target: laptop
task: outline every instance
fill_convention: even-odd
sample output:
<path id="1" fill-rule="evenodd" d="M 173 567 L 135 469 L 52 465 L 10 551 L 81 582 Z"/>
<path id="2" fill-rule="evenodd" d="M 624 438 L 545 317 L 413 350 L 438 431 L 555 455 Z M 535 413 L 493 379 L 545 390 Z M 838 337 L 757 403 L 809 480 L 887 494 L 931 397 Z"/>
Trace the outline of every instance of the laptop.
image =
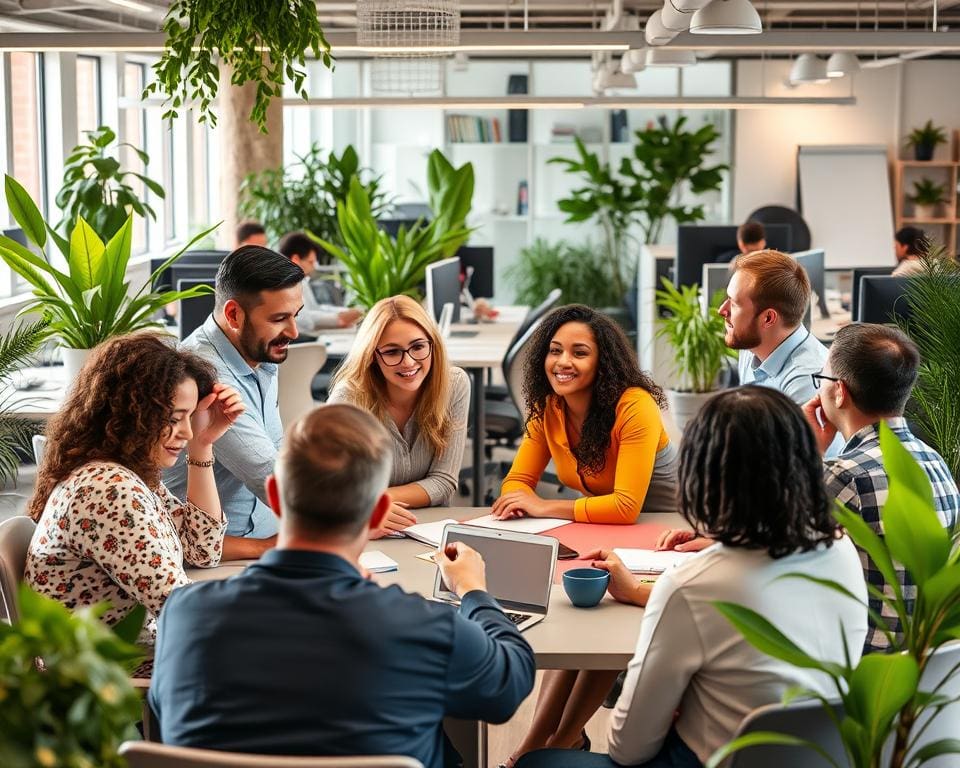
<path id="1" fill-rule="evenodd" d="M 445 527 L 440 545 L 443 550 L 448 543 L 462 542 L 474 549 L 483 557 L 486 567 L 487 591 L 498 603 L 517 628 L 522 631 L 542 621 L 547 614 L 558 552 L 558 540 L 552 537 L 457 524 L 450 524 Z M 460 599 L 446 586 L 438 567 L 435 582 L 433 596 L 437 600 L 458 604 Z"/>

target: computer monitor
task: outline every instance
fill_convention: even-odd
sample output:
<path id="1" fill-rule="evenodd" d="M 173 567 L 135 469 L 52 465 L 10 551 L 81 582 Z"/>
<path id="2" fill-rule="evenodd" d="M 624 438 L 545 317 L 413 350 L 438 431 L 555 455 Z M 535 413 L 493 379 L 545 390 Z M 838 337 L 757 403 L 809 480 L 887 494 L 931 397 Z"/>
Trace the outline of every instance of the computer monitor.
<path id="1" fill-rule="evenodd" d="M 494 248 L 487 246 L 463 246 L 458 250 L 457 255 L 460 259 L 462 272 L 466 277 L 467 269 L 473 267 L 469 283 L 464 283 L 468 288 L 470 295 L 475 298 L 494 298 Z"/>
<path id="2" fill-rule="evenodd" d="M 216 269 L 230 251 L 218 250 L 196 250 L 186 252 L 169 268 L 160 274 L 154 282 L 154 290 L 162 289 L 171 290 L 176 283 L 169 271 L 178 266 L 214 266 L 214 276 Z M 151 259 L 151 273 L 160 267 L 166 259 Z"/>
<path id="3" fill-rule="evenodd" d="M 909 299 L 906 295 L 909 277 L 866 275 L 860 281 L 857 321 L 869 323 L 886 324 L 910 319 Z"/>
<path id="4" fill-rule="evenodd" d="M 219 264 L 183 264 L 177 261 L 165 272 L 169 277 L 169 282 L 164 284 L 166 290 L 172 290 L 181 280 L 196 280 L 207 284 L 214 285 L 217 272 L 219 268 Z"/>
<path id="5" fill-rule="evenodd" d="M 705 315 L 709 312 L 711 299 L 718 291 L 725 294 L 731 275 L 730 264 L 724 263 L 722 264 L 705 264 L 702 269 L 701 288 L 700 296 L 702 309 Z"/>
<path id="6" fill-rule="evenodd" d="M 829 314 L 825 296 L 825 253 L 823 249 L 814 249 L 791 254 L 796 261 L 804 267 L 811 284 L 811 290 L 816 294 L 818 301 L 818 307 L 821 317 L 828 318 Z"/>
<path id="7" fill-rule="evenodd" d="M 677 254 L 675 259 L 674 282 L 677 286 L 698 284 L 702 276 L 702 265 L 709 263 L 716 263 L 726 256 L 733 256 L 737 250 L 737 226 L 729 225 L 717 226 L 681 225 L 678 231 Z M 767 247 L 789 253 L 791 245 L 790 227 L 786 224 L 771 224 L 765 226 Z"/>
<path id="8" fill-rule="evenodd" d="M 444 303 L 453 303 L 453 310 L 452 323 L 460 323 L 460 297 L 461 293 L 460 272 L 460 260 L 457 256 L 431 263 L 426 269 L 426 298 L 428 310 L 433 318 L 439 322 Z"/>
<path id="9" fill-rule="evenodd" d="M 876 267 L 866 268 L 856 268 L 852 270 L 850 311 L 851 309 L 851 318 L 855 319 L 858 318 L 860 285 L 861 279 L 865 276 L 890 276 L 894 267 Z"/>
<path id="10" fill-rule="evenodd" d="M 215 301 L 215 296 L 211 294 L 194 297 L 180 302 L 179 310 L 180 340 L 185 339 L 205 322 L 208 316 L 214 311 Z M 205 279 L 181 279 L 175 284 L 178 291 L 184 291 L 202 285 L 208 285 L 213 286 L 213 281 Z"/>

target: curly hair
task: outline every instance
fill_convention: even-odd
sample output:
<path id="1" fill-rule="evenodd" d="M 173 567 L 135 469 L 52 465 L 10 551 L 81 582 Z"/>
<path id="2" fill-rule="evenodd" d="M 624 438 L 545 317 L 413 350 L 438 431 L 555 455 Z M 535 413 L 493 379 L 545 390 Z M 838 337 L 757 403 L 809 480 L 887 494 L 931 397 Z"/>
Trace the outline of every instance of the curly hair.
<path id="1" fill-rule="evenodd" d="M 115 462 L 133 471 L 152 489 L 159 487 L 160 471 L 153 456 L 154 447 L 169 431 L 176 386 L 189 378 L 196 382 L 200 399 L 210 393 L 217 380 L 216 371 L 210 363 L 190 352 L 177 350 L 173 338 L 147 332 L 118 337 L 105 342 L 97 347 L 80 372 L 77 385 L 71 389 L 62 407 L 50 421 L 46 430 L 47 444 L 37 478 L 35 491 L 28 504 L 27 513 L 35 520 L 39 520 L 51 491 L 77 468 L 90 461 L 102 460 Z"/>
<path id="2" fill-rule="evenodd" d="M 763 386 L 746 386 L 722 392 L 709 400 L 685 429 L 681 450 L 678 482 L 680 513 L 696 532 L 732 546 L 765 550 L 774 558 L 812 549 L 822 542 L 829 546 L 839 529 L 830 512 L 830 501 L 824 484 L 822 460 L 812 431 L 797 404 L 780 392 Z"/>
<path id="3" fill-rule="evenodd" d="M 579 444 L 572 451 L 581 472 L 597 475 L 603 470 L 606 452 L 611 442 L 611 434 L 616 418 L 616 407 L 625 390 L 632 387 L 642 388 L 650 394 L 661 409 L 666 408 L 666 400 L 662 389 L 638 365 L 636 354 L 622 329 L 607 316 L 585 305 L 572 304 L 559 307 L 548 314 L 532 334 L 530 352 L 524 368 L 522 389 L 527 413 L 527 425 L 534 420 L 542 420 L 547 405 L 556 398 L 544 367 L 552 339 L 560 327 L 571 322 L 583 323 L 589 327 L 595 339 L 598 351 L 598 358 L 589 411 L 583 425 Z"/>

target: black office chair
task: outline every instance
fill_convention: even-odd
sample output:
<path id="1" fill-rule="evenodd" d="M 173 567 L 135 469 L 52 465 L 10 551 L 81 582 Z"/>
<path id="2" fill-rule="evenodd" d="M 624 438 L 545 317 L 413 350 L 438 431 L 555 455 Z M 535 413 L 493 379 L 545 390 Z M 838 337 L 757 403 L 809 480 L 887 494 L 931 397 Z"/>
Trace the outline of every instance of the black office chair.
<path id="1" fill-rule="evenodd" d="M 764 224 L 787 224 L 790 228 L 791 251 L 796 252 L 809 250 L 811 245 L 811 237 L 809 227 L 798 211 L 782 206 L 772 205 L 759 208 L 749 215 L 748 220 L 754 220 Z"/>

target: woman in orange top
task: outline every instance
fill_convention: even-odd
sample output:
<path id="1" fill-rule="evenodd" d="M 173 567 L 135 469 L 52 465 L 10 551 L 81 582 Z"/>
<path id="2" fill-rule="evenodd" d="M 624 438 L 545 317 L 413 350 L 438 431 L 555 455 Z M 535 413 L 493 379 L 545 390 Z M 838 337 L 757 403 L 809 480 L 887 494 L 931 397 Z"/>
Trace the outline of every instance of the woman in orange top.
<path id="1" fill-rule="evenodd" d="M 523 516 L 564 518 L 586 523 L 633 524 L 642 510 L 655 512 L 676 511 L 677 450 L 666 433 L 660 413 L 665 401 L 662 390 L 638 367 L 635 354 L 623 331 L 609 317 L 582 305 L 567 305 L 551 312 L 536 330 L 524 373 L 524 394 L 528 413 L 525 436 L 492 510 L 497 519 Z M 584 495 L 576 500 L 550 500 L 539 498 L 534 489 L 551 458 L 561 484 Z"/>

